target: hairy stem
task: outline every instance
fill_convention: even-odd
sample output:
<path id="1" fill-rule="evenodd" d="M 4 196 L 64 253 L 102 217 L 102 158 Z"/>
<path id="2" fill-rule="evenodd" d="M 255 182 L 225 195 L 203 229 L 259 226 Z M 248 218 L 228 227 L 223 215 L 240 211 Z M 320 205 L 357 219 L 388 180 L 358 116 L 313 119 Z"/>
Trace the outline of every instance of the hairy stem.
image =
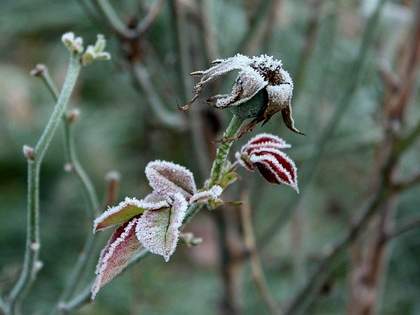
<path id="1" fill-rule="evenodd" d="M 228 156 L 231 147 L 233 142 L 231 139 L 234 138 L 242 124 L 243 120 L 234 114 L 226 130 L 223 135 L 222 143 L 218 147 L 216 152 L 216 156 L 212 166 L 211 171 L 209 183 L 209 187 L 215 185 L 222 175 L 222 171 Z"/>
<path id="2" fill-rule="evenodd" d="M 27 237 L 23 267 L 18 280 L 8 296 L 7 301 L 10 314 L 15 314 L 18 310 L 21 301 L 36 277 L 38 270 L 38 262 L 40 244 L 39 229 L 39 189 L 41 164 L 63 115 L 79 74 L 81 66 L 78 55 L 72 54 L 70 58 L 69 64 L 65 80 L 53 111 L 47 124 L 42 134 L 33 151 L 32 157 L 28 158 L 28 196 L 27 205 L 28 209 L 27 214 Z"/>
<path id="3" fill-rule="evenodd" d="M 73 128 L 73 123 L 70 117 L 63 117 L 64 127 L 66 159 L 71 171 L 76 175 L 81 185 L 87 204 L 87 209 L 86 207 L 89 223 L 95 219 L 96 212 L 99 208 L 99 203 L 97 194 L 91 180 L 83 168 L 78 159 L 74 143 Z M 80 254 L 66 286 L 60 297 L 59 301 L 54 310 L 54 311 L 58 311 L 60 305 L 62 304 L 73 295 L 77 287 L 80 282 L 88 260 L 93 255 L 94 235 L 89 231 L 82 250 Z M 39 75 L 55 100 L 58 100 L 58 91 L 46 68 Z"/>

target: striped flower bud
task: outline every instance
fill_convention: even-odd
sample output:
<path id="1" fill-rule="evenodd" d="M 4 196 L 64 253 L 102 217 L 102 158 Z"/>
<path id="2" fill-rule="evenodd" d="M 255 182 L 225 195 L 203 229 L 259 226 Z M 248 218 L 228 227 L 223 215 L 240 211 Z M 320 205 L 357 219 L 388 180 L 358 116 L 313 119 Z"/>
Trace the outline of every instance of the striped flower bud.
<path id="1" fill-rule="evenodd" d="M 285 184 L 290 186 L 298 192 L 297 170 L 294 162 L 281 150 L 290 148 L 291 146 L 282 139 L 273 135 L 264 133 L 256 136 L 246 143 L 236 155 L 237 161 L 245 168 L 250 171 L 258 170 L 263 177 L 269 182 L 275 184 Z"/>

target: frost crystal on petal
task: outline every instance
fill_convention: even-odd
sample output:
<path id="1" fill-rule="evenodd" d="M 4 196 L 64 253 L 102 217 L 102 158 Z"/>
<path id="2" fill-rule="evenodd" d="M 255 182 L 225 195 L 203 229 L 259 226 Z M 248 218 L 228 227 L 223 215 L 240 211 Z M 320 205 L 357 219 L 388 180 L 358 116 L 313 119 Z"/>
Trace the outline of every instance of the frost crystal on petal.
<path id="1" fill-rule="evenodd" d="M 120 202 L 117 206 L 110 208 L 101 214 L 94 222 L 94 226 L 93 230 L 94 232 L 105 229 L 112 226 L 123 223 L 129 220 L 134 217 L 139 215 L 146 210 L 154 210 L 169 207 L 169 205 L 165 200 L 154 201 L 145 199 L 143 200 L 139 200 L 135 198 L 130 198 L 126 197 L 124 201 Z"/>
<path id="2" fill-rule="evenodd" d="M 188 169 L 180 165 L 170 162 L 157 160 L 148 163 L 145 170 L 146 176 L 148 178 L 150 186 L 153 188 L 155 193 L 165 196 L 169 196 L 180 192 L 185 198 L 189 199 L 197 190 L 193 175 Z"/>
<path id="3" fill-rule="evenodd" d="M 294 162 L 280 149 L 286 149 L 292 147 L 282 139 L 272 134 L 263 133 L 256 136 L 248 141 L 235 156 L 240 165 L 250 171 L 257 169 L 266 180 L 272 183 L 279 184 L 283 183 L 292 187 L 298 192 L 297 175 L 297 170 Z"/>
<path id="4" fill-rule="evenodd" d="M 268 83 L 255 70 L 250 67 L 246 67 L 239 74 L 233 87 L 230 95 L 218 95 L 211 97 L 207 100 L 209 103 L 213 103 L 216 108 L 223 108 L 231 106 L 237 106 L 241 104 L 246 102 L 256 95 L 260 90 L 267 86 Z"/>
<path id="5" fill-rule="evenodd" d="M 97 276 L 91 290 L 92 294 L 91 298 L 94 299 L 99 290 L 121 272 L 127 265 L 130 259 L 136 251 L 140 249 L 140 244 L 136 238 L 135 229 L 138 219 L 135 218 L 121 226 L 114 232 L 105 248 L 102 250 L 96 271 Z"/>
<path id="6" fill-rule="evenodd" d="M 287 149 L 291 147 L 291 145 L 286 143 L 283 139 L 279 137 L 272 134 L 265 133 L 261 133 L 252 138 L 241 148 L 241 152 L 245 152 L 249 155 L 253 149 L 262 148 L 260 147 L 268 148 Z"/>
<path id="7" fill-rule="evenodd" d="M 193 98 L 182 108 L 185 110 L 189 108 L 199 96 L 204 86 L 206 85 L 218 77 L 223 75 L 231 71 L 236 70 L 241 70 L 250 65 L 251 59 L 246 56 L 238 54 L 232 57 L 225 59 L 220 59 L 213 61 L 213 66 L 206 70 L 193 72 L 192 75 L 201 75 L 200 81 L 194 86 L 194 93 Z"/>
<path id="8" fill-rule="evenodd" d="M 218 186 L 220 185 L 216 185 L 207 190 L 199 192 L 198 192 L 191 197 L 190 201 L 191 205 L 193 203 L 205 203 L 209 201 L 210 200 L 215 200 L 220 196 L 223 191 L 222 187 Z"/>
<path id="9" fill-rule="evenodd" d="M 188 204 L 184 197 L 181 193 L 177 193 L 172 196 L 173 200 L 171 208 L 152 211 L 146 211 L 138 220 L 136 231 L 137 238 L 144 247 L 153 253 L 164 257 L 165 261 L 168 261 L 176 248 L 180 232 L 179 230 L 181 226 L 187 210 Z"/>
<path id="10" fill-rule="evenodd" d="M 266 148 L 268 149 L 258 149 L 252 152 L 250 156 L 250 162 L 254 164 L 258 169 L 261 174 L 265 179 L 271 183 L 278 184 L 282 183 L 290 186 L 299 192 L 298 188 L 297 179 L 297 170 L 295 165 L 293 161 L 284 153 L 278 150 L 274 149 Z"/>

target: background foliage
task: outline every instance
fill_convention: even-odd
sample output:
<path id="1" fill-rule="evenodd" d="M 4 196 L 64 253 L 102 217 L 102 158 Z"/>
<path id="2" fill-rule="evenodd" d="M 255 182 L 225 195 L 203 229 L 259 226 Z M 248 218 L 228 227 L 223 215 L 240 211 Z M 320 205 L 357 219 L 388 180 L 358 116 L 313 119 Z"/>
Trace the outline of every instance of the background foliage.
<path id="1" fill-rule="evenodd" d="M 21 153 L 22 144 L 32 144 L 40 133 L 52 108 L 51 97 L 39 81 L 28 75 L 31 68 L 38 62 L 47 64 L 51 74 L 59 83 L 63 79 L 67 55 L 59 40 L 62 33 L 71 30 L 92 42 L 98 33 L 106 34 L 113 61 L 96 65 L 84 71 L 73 96 L 71 106 L 81 109 L 81 119 L 77 124 L 76 143 L 82 163 L 94 181 L 100 196 L 104 196 L 105 186 L 104 176 L 110 169 L 121 172 L 120 198 L 127 195 L 142 196 L 148 191 L 143 171 L 146 163 L 153 159 L 172 160 L 193 170 L 200 181 L 198 156 L 192 149 L 192 137 L 188 131 L 175 131 L 162 126 L 151 111 L 147 95 L 133 85 L 121 43 L 95 13 L 94 7 L 81 1 L 26 0 L 6 1 L 0 3 L 0 223 L 0 286 L 4 291 L 11 286 L 19 271 L 25 236 L 26 163 Z M 291 219 L 279 226 L 269 242 L 263 244 L 260 254 L 272 294 L 280 302 L 290 299 L 318 261 L 324 246 L 341 235 L 362 203 L 369 197 L 378 144 L 382 138 L 384 86 L 377 71 L 382 59 L 393 65 L 398 61 L 400 49 L 411 42 L 408 38 L 414 18 L 414 4 L 409 1 L 392 1 L 384 8 L 378 30 L 372 38 L 358 86 L 336 131 L 328 136 L 328 143 L 315 176 L 296 207 L 290 208 L 290 202 L 296 198 L 291 188 L 266 185 L 257 175 L 243 172 L 241 186 L 247 186 L 251 194 L 253 221 L 257 236 L 261 236 L 275 219 L 291 210 L 295 212 Z M 297 81 L 293 105 L 297 127 L 307 133 L 305 137 L 290 133 L 276 115 L 266 126 L 257 129 L 280 135 L 294 145 L 290 153 L 298 164 L 300 181 L 305 181 L 305 167 L 317 152 L 316 143 L 352 79 L 351 74 L 366 23 L 367 9 L 374 1 L 321 1 L 321 9 L 314 11 L 312 2 L 285 0 L 271 10 L 278 10 L 275 21 L 268 23 L 270 11 L 263 19 L 270 31 L 257 36 L 257 43 L 248 46 L 248 54 L 266 53 L 282 59 L 285 67 Z M 131 269 L 101 292 L 95 303 L 80 310 L 79 314 L 213 314 L 218 312 L 222 290 L 219 265 L 220 251 L 213 214 L 206 212 L 194 220 L 190 228 L 205 241 L 196 248 L 181 247 L 168 265 L 159 257 L 149 257 Z M 47 155 L 41 178 L 41 236 L 43 241 L 41 256 L 44 266 L 26 304 L 27 314 L 45 314 L 56 300 L 87 234 L 91 231 L 91 222 L 85 221 L 84 202 L 76 180 L 63 171 L 64 160 L 62 138 L 57 136 Z M 395 239 L 391 244 L 380 302 L 380 314 L 420 314 L 419 229 Z M 173 111 L 186 100 L 178 78 L 179 59 L 176 52 L 176 41 L 170 7 L 166 2 L 158 17 L 139 44 L 141 61 L 148 69 L 151 82 L 169 110 Z M 251 30 L 260 1 L 208 1 L 213 30 L 220 50 L 218 57 L 227 57 L 237 52 L 242 38 Z M 328 282 L 328 290 L 324 289 L 310 308 L 309 314 L 342 314 L 346 312 L 348 297 L 349 264 L 338 264 Z M 250 277 L 249 264 L 241 264 L 239 302 L 242 314 L 263 314 L 267 312 Z M 418 187 L 402 194 L 396 203 L 395 225 L 419 213 L 420 197 Z M 197 22 L 191 13 L 182 31 L 195 42 L 195 50 L 189 52 L 193 68 L 203 68 L 209 65 L 204 48 L 197 39 Z M 125 21 L 144 16 L 151 1 L 126 0 L 113 3 L 117 12 Z M 403 159 L 398 176 L 410 175 L 418 169 L 420 149 L 418 142 Z M 205 112 L 202 123 L 220 131 L 230 114 L 201 109 Z M 418 85 L 416 81 L 406 123 L 408 129 L 419 120 Z M 314 47 L 307 56 L 303 54 L 315 14 L 316 18 Z M 180 5 L 188 12 L 196 10 L 199 1 L 185 0 Z M 232 188 L 231 199 L 240 198 Z M 235 212 L 235 207 L 225 210 Z"/>

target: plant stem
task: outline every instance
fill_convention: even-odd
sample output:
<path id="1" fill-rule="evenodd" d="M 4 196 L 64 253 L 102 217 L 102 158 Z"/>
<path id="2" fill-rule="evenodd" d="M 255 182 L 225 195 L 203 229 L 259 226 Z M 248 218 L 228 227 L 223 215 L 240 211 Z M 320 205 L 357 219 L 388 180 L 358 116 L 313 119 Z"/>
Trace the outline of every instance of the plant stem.
<path id="1" fill-rule="evenodd" d="M 71 167 L 71 172 L 74 172 L 80 183 L 87 202 L 87 209 L 88 221 L 92 222 L 96 216 L 96 212 L 99 208 L 99 203 L 97 194 L 91 180 L 83 168 L 78 159 L 74 144 L 73 127 L 74 122 L 73 122 L 67 117 L 63 116 L 64 128 L 64 138 L 66 158 L 67 162 Z M 94 235 L 89 231 L 81 252 L 67 284 L 59 299 L 54 311 L 58 311 L 60 305 L 62 304 L 73 295 L 80 281 L 87 262 L 93 253 Z M 50 92 L 55 101 L 59 99 L 58 91 L 46 67 L 45 69 L 38 74 Z"/>
<path id="2" fill-rule="evenodd" d="M 212 166 L 211 171 L 209 183 L 209 187 L 210 187 L 216 184 L 220 178 L 224 166 L 227 159 L 227 156 L 229 152 L 233 142 L 231 139 L 235 137 L 235 136 L 242 124 L 243 120 L 234 114 L 226 130 L 223 135 L 222 142 L 218 147 L 216 152 L 216 156 Z"/>
<path id="3" fill-rule="evenodd" d="M 164 105 L 158 93 L 151 82 L 149 73 L 146 67 L 138 62 L 130 64 L 132 75 L 134 80 L 134 84 L 143 91 L 147 98 L 150 104 L 150 107 L 155 116 L 162 125 L 178 130 L 185 129 L 185 122 L 183 118 L 180 114 L 181 113 L 168 110 Z"/>
<path id="4" fill-rule="evenodd" d="M 130 39 L 134 38 L 138 35 L 136 32 L 128 28 L 117 14 L 114 9 L 107 0 L 94 0 L 94 3 L 99 10 L 110 27 L 117 35 L 123 38 Z"/>
<path id="5" fill-rule="evenodd" d="M 39 229 L 39 179 L 42 161 L 53 137 L 59 125 L 69 99 L 73 90 L 81 68 L 78 55 L 72 54 L 70 58 L 69 64 L 64 84 L 53 111 L 47 124 L 40 138 L 35 147 L 33 154 L 33 158 L 28 158 L 28 185 L 27 218 L 27 236 L 25 254 L 23 267 L 18 280 L 7 298 L 7 304 L 10 314 L 15 314 L 18 310 L 21 301 L 36 277 L 38 270 L 38 262 L 40 244 Z"/>

